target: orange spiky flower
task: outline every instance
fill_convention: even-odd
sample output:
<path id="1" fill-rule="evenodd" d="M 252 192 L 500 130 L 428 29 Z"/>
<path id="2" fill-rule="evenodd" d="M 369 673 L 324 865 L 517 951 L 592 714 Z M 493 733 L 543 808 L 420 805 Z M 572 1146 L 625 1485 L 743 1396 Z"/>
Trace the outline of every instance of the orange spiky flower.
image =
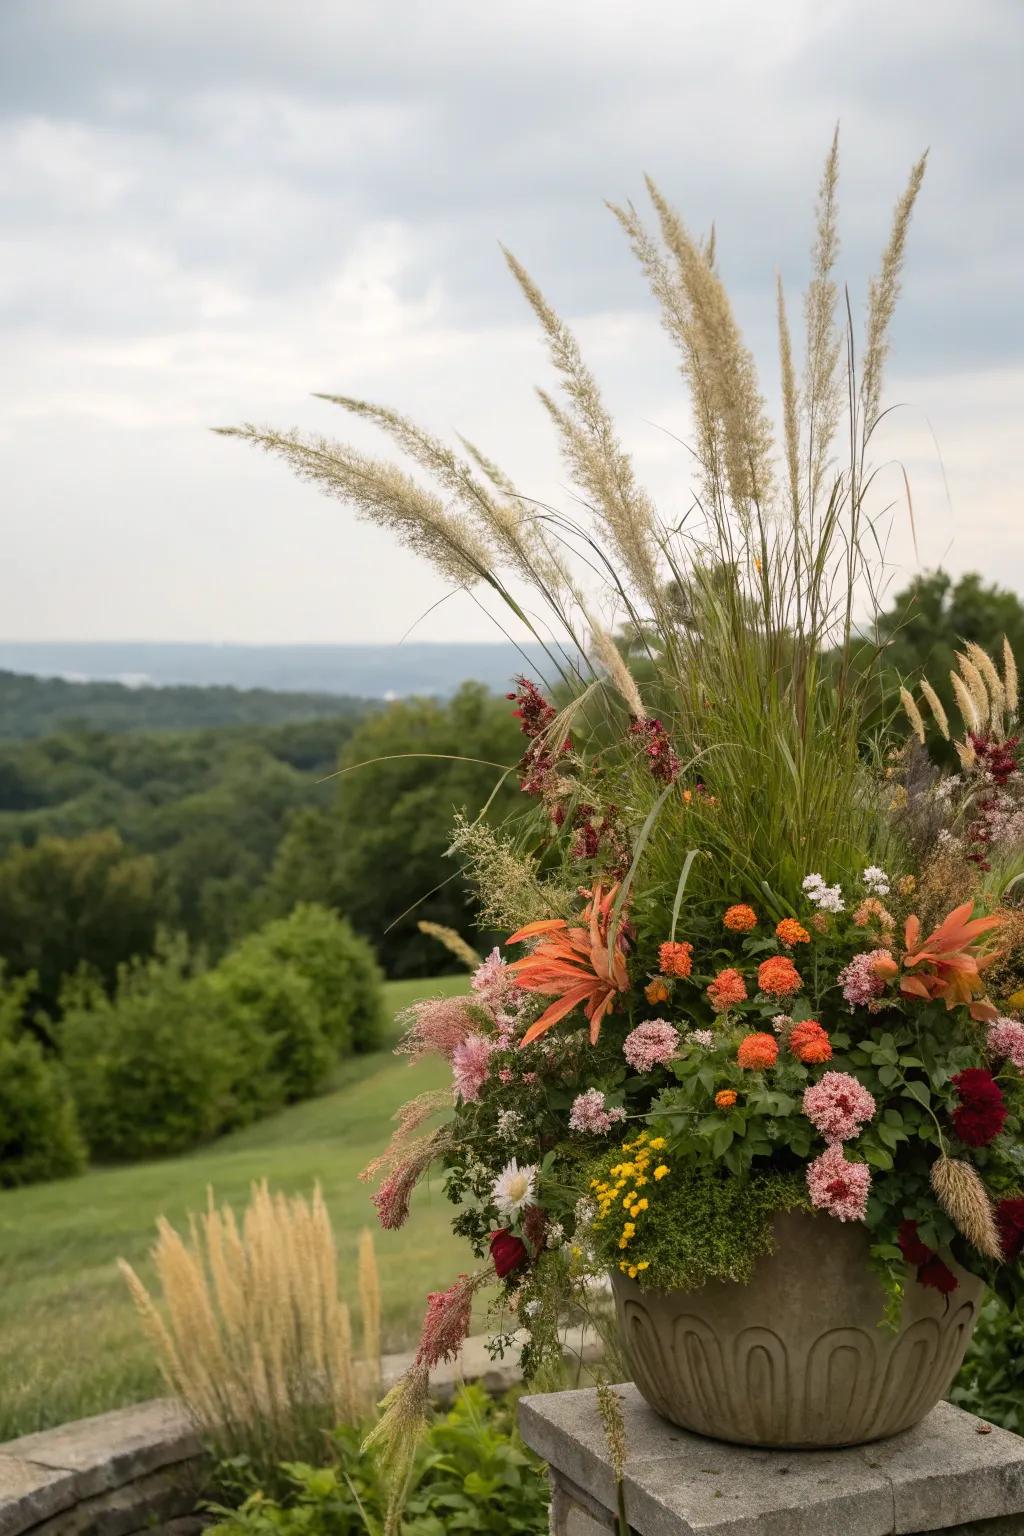
<path id="1" fill-rule="evenodd" d="M 905 930 L 905 952 L 900 990 L 905 995 L 931 1001 L 943 1000 L 948 1010 L 959 1005 L 967 1006 L 974 1019 L 992 1022 L 997 1016 L 997 1010 L 983 995 L 983 973 L 998 957 L 998 950 L 984 950 L 978 942 L 984 934 L 1000 926 L 999 916 L 972 918 L 973 904 L 968 900 L 952 911 L 926 940 L 921 940 L 921 924 L 916 914 L 908 917 Z"/>
<path id="2" fill-rule="evenodd" d="M 581 1004 L 590 1023 L 590 1043 L 596 1043 L 604 1017 L 614 1005 L 617 995 L 627 990 L 629 983 L 621 932 L 612 950 L 609 940 L 612 907 L 619 887 L 617 883 L 604 895 L 600 883 L 594 887 L 579 926 L 570 926 L 563 918 L 534 922 L 520 929 L 505 942 L 512 943 L 544 935 L 544 940 L 530 953 L 508 967 L 515 975 L 518 986 L 523 990 L 557 998 L 529 1028 L 520 1043 L 525 1047 Z"/>

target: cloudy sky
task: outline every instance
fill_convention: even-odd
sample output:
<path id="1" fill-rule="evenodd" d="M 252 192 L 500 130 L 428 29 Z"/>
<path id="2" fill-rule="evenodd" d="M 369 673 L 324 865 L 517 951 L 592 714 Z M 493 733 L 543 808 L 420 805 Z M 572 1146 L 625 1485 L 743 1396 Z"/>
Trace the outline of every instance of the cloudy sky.
<path id="1" fill-rule="evenodd" d="M 1021 157 L 1024 9 L 1017 0 L 724 0 L 698 6 L 691 0 L 431 0 L 0 0 L 0 470 L 5 517 L 0 576 L 0 637 L 276 641 L 395 640 L 445 587 L 414 559 L 270 461 L 205 429 L 246 419 L 336 431 L 367 447 L 375 440 L 310 392 L 348 392 L 391 403 L 439 432 L 462 431 L 508 467 L 526 492 L 570 506 L 571 497 L 532 385 L 545 380 L 543 352 L 497 245 L 509 244 L 576 329 L 658 505 L 669 515 L 687 502 L 687 402 L 643 281 L 601 199 L 638 197 L 648 169 L 697 231 L 716 221 L 721 267 L 773 394 L 773 286 L 779 268 L 795 308 L 806 273 L 814 188 L 835 121 L 842 123 L 843 272 L 856 313 L 911 160 L 930 145 L 930 167 L 910 240 L 905 296 L 894 330 L 889 399 L 900 402 L 880 448 L 911 473 L 922 564 L 978 570 L 1024 593 L 1024 515 L 1019 483 L 1024 386 L 1024 162 Z M 420 638 L 492 638 L 485 615 L 460 595 L 420 624 Z M 903 518 L 890 547 L 898 578 L 916 565 Z"/>

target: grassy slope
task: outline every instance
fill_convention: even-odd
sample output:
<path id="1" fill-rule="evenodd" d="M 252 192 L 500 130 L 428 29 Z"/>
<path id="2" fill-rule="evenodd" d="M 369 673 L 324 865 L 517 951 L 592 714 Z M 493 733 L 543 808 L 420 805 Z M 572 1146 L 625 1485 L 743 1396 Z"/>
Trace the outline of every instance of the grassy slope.
<path id="1" fill-rule="evenodd" d="M 94 1170 L 81 1178 L 0 1193 L 0 1440 L 160 1392 L 161 1384 L 113 1261 L 121 1254 L 149 1281 L 148 1252 L 157 1215 L 179 1223 L 186 1212 L 204 1207 L 207 1189 L 238 1207 L 245 1203 L 250 1181 L 266 1176 L 274 1187 L 307 1193 L 319 1179 L 331 1210 L 344 1272 L 362 1226 L 375 1224 L 366 1188 L 356 1174 L 388 1138 L 390 1116 L 409 1096 L 444 1083 L 447 1069 L 434 1061 L 412 1065 L 387 1051 L 343 1065 L 332 1093 L 292 1108 L 185 1157 L 123 1168 Z M 410 1222 L 403 1231 L 376 1235 L 383 1294 L 386 1349 L 402 1347 L 414 1338 L 426 1291 L 447 1283 L 466 1265 L 468 1250 L 447 1232 L 450 1209 L 438 1190 L 420 1189 Z M 388 983 L 390 1004 L 396 1011 L 424 992 L 456 992 L 465 986 L 463 978 Z"/>

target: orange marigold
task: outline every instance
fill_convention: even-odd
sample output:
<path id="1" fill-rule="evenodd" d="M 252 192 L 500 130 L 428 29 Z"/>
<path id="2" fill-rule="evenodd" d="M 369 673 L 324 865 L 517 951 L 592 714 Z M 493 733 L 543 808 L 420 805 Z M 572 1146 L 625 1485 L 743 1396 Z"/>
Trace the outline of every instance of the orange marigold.
<path id="1" fill-rule="evenodd" d="M 716 1093 L 714 1101 L 717 1108 L 728 1108 L 733 1106 L 737 1102 L 738 1096 L 737 1091 L 730 1089 L 725 1089 Z"/>
<path id="2" fill-rule="evenodd" d="M 772 956 L 762 962 L 758 969 L 758 986 L 760 991 L 771 996 L 780 997 L 790 996 L 802 988 L 802 980 L 791 959 L 786 956 Z"/>
<path id="3" fill-rule="evenodd" d="M 745 904 L 738 904 L 730 907 L 725 913 L 723 919 L 723 924 L 726 929 L 736 932 L 748 932 L 756 926 L 758 920 L 757 915 L 753 908 Z"/>
<path id="4" fill-rule="evenodd" d="M 818 1064 L 826 1062 L 831 1059 L 833 1053 L 828 1033 L 817 1021 L 807 1020 L 794 1025 L 788 1036 L 788 1046 L 792 1053 L 804 1064 Z"/>
<path id="5" fill-rule="evenodd" d="M 648 1003 L 656 1005 L 667 1001 L 669 997 L 669 987 L 661 977 L 656 977 L 649 982 L 645 988 L 645 997 Z"/>
<path id="6" fill-rule="evenodd" d="M 761 1070 L 772 1067 L 776 1063 L 779 1052 L 778 1042 L 773 1035 L 759 1032 L 746 1036 L 740 1043 L 737 1053 L 737 1062 L 741 1068 L 756 1070 Z"/>
<path id="7" fill-rule="evenodd" d="M 688 942 L 665 942 L 659 946 L 659 965 L 663 974 L 681 978 L 690 977 L 692 970 L 693 945 Z"/>
<path id="8" fill-rule="evenodd" d="M 733 968 L 722 970 L 712 981 L 707 988 L 708 997 L 718 1013 L 724 1012 L 731 1006 L 745 1001 L 748 995 L 745 983 L 739 971 Z"/>
<path id="9" fill-rule="evenodd" d="M 806 928 L 794 918 L 784 918 L 776 925 L 775 934 L 784 945 L 791 947 L 797 944 L 810 942 L 810 936 Z"/>

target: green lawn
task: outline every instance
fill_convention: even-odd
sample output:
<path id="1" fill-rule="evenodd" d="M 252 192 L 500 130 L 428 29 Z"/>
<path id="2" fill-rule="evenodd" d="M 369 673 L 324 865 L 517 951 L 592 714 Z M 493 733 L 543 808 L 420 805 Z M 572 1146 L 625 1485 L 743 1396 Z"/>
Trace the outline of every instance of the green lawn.
<path id="1" fill-rule="evenodd" d="M 79 1178 L 0 1193 L 0 1440 L 161 1392 L 161 1384 L 114 1262 L 124 1255 L 149 1280 L 148 1252 L 157 1215 L 178 1223 L 188 1211 L 202 1209 L 210 1186 L 219 1200 L 244 1205 L 251 1181 L 267 1176 L 273 1187 L 307 1193 L 318 1179 L 328 1201 L 343 1262 L 354 1255 L 359 1229 L 376 1224 L 366 1185 L 357 1181 L 358 1172 L 389 1137 L 391 1114 L 406 1098 L 447 1081 L 447 1068 L 436 1060 L 413 1065 L 387 1050 L 343 1065 L 332 1093 L 287 1110 L 188 1156 L 128 1167 L 97 1169 Z M 450 1282 L 471 1256 L 448 1232 L 449 1207 L 438 1190 L 422 1188 L 403 1231 L 377 1234 L 385 1323 L 385 1349 L 405 1347 L 415 1338 L 426 1292 Z M 463 990 L 464 977 L 438 981 L 388 983 L 389 1005 L 395 1011 L 424 994 Z"/>

